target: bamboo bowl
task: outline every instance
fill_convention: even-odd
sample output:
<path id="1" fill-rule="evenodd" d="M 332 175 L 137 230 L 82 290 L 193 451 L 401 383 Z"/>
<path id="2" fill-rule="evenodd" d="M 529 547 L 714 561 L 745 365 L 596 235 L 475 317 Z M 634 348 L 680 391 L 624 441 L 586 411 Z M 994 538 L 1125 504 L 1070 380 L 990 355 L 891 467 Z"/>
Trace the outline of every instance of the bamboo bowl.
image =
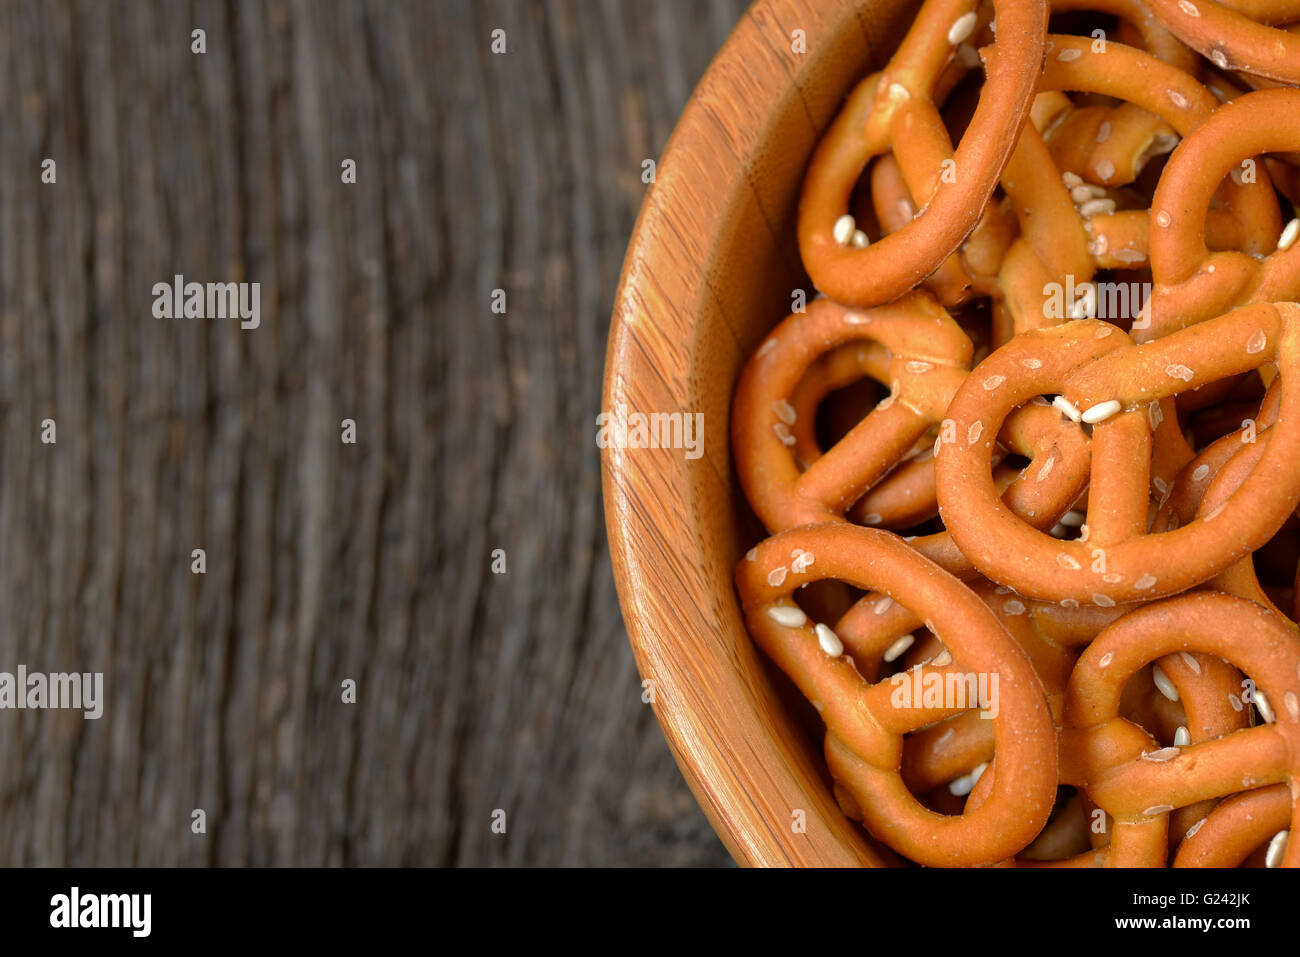
<path id="1" fill-rule="evenodd" d="M 813 292 L 796 250 L 795 219 L 801 176 L 819 137 L 856 81 L 889 58 L 911 20 L 916 0 L 757 0 L 733 32 L 693 94 L 664 153 L 631 238 L 614 306 L 601 409 L 613 416 L 675 412 L 704 414 L 702 454 L 690 458 L 682 449 L 606 447 L 602 457 L 606 521 L 622 610 L 637 662 L 665 736 L 691 789 L 734 858 L 744 865 L 880 866 L 882 857 L 835 803 L 822 757 L 819 721 L 780 673 L 765 660 L 746 632 L 733 584 L 734 565 L 762 535 L 735 481 L 729 447 L 729 403 L 740 368 L 765 334 L 789 312 L 795 288 Z M 794 30 L 804 30 L 806 53 L 794 52 Z"/>

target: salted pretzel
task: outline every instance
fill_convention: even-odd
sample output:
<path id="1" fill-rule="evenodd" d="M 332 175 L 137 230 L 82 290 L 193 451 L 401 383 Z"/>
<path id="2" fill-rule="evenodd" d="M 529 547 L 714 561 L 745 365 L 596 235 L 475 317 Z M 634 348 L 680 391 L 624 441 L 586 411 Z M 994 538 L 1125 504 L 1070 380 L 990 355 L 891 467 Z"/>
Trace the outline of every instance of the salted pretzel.
<path id="1" fill-rule="evenodd" d="M 1300 410 L 1300 305 L 1280 303 L 1248 306 L 1140 347 L 1109 324 L 1087 319 L 1024 334 L 990 355 L 956 394 L 947 412 L 958 440 L 943 445 L 935 458 L 941 514 L 955 543 L 984 575 L 1035 598 L 1106 605 L 1172 595 L 1214 576 L 1268 540 L 1300 501 L 1300 472 L 1293 467 L 1300 450 L 1300 427 L 1272 429 L 1253 471 L 1218 512 L 1161 534 L 1147 534 L 1151 403 L 1208 382 L 1275 362 L 1281 372 L 1278 423 L 1293 423 Z M 988 469 L 991 440 L 1007 415 L 1025 402 L 1045 393 L 1060 393 L 1067 408 L 1080 410 L 1092 424 L 1092 475 L 1087 508 L 1088 542 L 1054 540 L 1008 512 L 995 491 Z M 977 393 L 969 383 L 991 376 L 1002 376 L 1005 384 L 998 391 Z M 1026 359 L 1039 363 L 1032 371 L 1023 367 Z"/>
<path id="2" fill-rule="evenodd" d="M 1045 315 L 1043 291 L 1048 283 L 1065 284 L 1067 275 L 1080 290 L 1087 288 L 1097 268 L 1134 268 L 1147 264 L 1149 215 L 1143 210 L 1118 210 L 1103 188 L 1131 183 L 1151 156 L 1170 147 L 1212 113 L 1219 104 L 1215 97 L 1190 75 L 1153 56 L 1118 43 L 1107 43 L 1101 53 L 1086 39 L 1055 34 L 1048 37 L 1048 54 L 1038 89 L 1051 92 L 1080 91 L 1120 97 L 1127 102 L 1101 119 L 1096 107 L 1088 114 L 1093 122 L 1082 129 L 1068 127 L 1055 136 L 1056 141 L 1084 145 L 1073 160 L 1066 157 L 1062 172 L 1077 182 L 1069 189 L 1056 169 L 1062 158 L 1032 126 L 1026 128 L 1001 180 L 1018 209 L 1023 209 L 1022 236 L 1008 251 L 999 279 L 1014 331 L 1021 332 L 1073 318 L 1096 315 L 1096 298 L 1081 297 L 1079 312 L 1062 317 Z M 1281 224 L 1266 172 L 1255 183 L 1239 184 L 1230 179 L 1213 184 L 1222 208 L 1205 214 L 1219 246 L 1238 242 L 1247 255 L 1271 248 Z"/>
<path id="3" fill-rule="evenodd" d="M 1289 83 L 1300 83 L 1300 37 L 1270 25 L 1300 18 L 1293 3 L 1255 0 L 1234 0 L 1230 3 L 1221 3 L 1216 0 L 1147 0 L 1150 9 L 1172 33 L 1221 69 L 1238 71 Z"/>
<path id="4" fill-rule="evenodd" d="M 1261 261 L 1249 253 L 1208 250 L 1205 240 L 1206 209 L 1211 195 L 1240 164 L 1264 153 L 1300 149 L 1300 90 L 1274 89 L 1248 93 L 1220 106 L 1184 138 L 1167 163 L 1152 200 L 1152 226 L 1150 236 L 1150 259 L 1154 284 L 1147 328 L 1137 333 L 1139 339 L 1150 339 L 1223 313 L 1235 305 L 1293 299 L 1300 296 L 1300 252 L 1295 243 L 1300 227 L 1288 225 Z"/>
<path id="5" fill-rule="evenodd" d="M 884 71 L 861 82 L 818 145 L 808 168 L 799 207 L 798 230 L 801 255 L 817 289 L 841 303 L 862 308 L 896 299 L 936 270 L 958 247 L 976 225 L 1027 117 L 1042 54 L 1048 7 L 1045 0 L 994 0 L 997 31 L 994 44 L 981 51 L 988 77 L 965 136 L 954 152 L 932 97 L 937 80 L 978 21 L 973 0 L 932 0 L 921 7 L 918 17 Z M 905 171 L 924 162 L 928 188 L 913 188 L 913 194 L 925 199 L 911 223 L 865 247 L 847 216 L 850 196 L 868 161 L 892 149 Z"/>
<path id="6" fill-rule="evenodd" d="M 827 725 L 826 756 L 834 777 L 853 797 L 867 829 L 879 840 L 915 861 L 933 866 L 966 866 L 995 863 L 1022 849 L 1045 823 L 1056 789 L 1055 733 L 1044 692 L 1031 663 L 983 602 L 961 583 L 889 533 L 840 523 L 792 529 L 767 539 L 737 568 L 737 586 L 751 635 L 819 711 Z M 957 816 L 940 815 L 922 806 L 903 784 L 900 767 L 903 734 L 966 708 L 917 706 L 895 707 L 890 682 L 869 683 L 859 673 L 832 630 L 823 623 L 812 623 L 792 598 L 801 586 L 829 578 L 879 592 L 927 617 L 950 652 L 948 663 L 922 666 L 924 676 L 969 671 L 998 674 L 998 713 L 992 720 L 996 759 L 987 776 L 988 797 L 977 808 Z"/>
<path id="7" fill-rule="evenodd" d="M 901 862 L 933 866 L 1300 866 L 1300 671 L 1300 385 L 1300 127 L 1300 76 L 1298 0 L 927 0 L 889 63 L 857 84 L 817 146 L 804 178 L 796 225 L 801 258 L 821 296 L 774 328 L 741 370 L 730 413 L 735 476 L 769 534 L 738 563 L 735 580 L 750 635 L 824 718 L 824 755 L 839 807 Z M 899 684 L 978 675 L 1000 678 L 1000 706 L 947 696 L 900 704 Z M 1059 313 L 1048 308 L 1050 289 L 1074 287 Z M 1047 34 L 1049 4 L 1063 28 L 1085 35 Z M 1102 300 L 1111 278 L 1133 286 Z"/>
<path id="8" fill-rule="evenodd" d="M 1078 782 L 1115 823 L 1105 862 L 1113 867 L 1164 863 L 1169 811 L 1195 803 L 1283 783 L 1290 791 L 1290 828 L 1300 822 L 1300 650 L 1295 627 L 1251 602 L 1217 593 L 1201 592 L 1147 605 L 1130 612 L 1099 635 L 1084 652 L 1071 675 L 1066 695 L 1062 741 L 1062 780 Z M 1163 657 L 1196 652 L 1212 655 L 1238 667 L 1277 705 L 1274 722 L 1180 745 L 1151 750 L 1150 735 L 1118 716 L 1119 700 L 1126 681 L 1140 668 Z M 1281 860 L 1282 866 L 1300 866 L 1300 842 L 1291 842 Z M 1188 833 L 1194 837 L 1199 830 L 1194 824 Z"/>

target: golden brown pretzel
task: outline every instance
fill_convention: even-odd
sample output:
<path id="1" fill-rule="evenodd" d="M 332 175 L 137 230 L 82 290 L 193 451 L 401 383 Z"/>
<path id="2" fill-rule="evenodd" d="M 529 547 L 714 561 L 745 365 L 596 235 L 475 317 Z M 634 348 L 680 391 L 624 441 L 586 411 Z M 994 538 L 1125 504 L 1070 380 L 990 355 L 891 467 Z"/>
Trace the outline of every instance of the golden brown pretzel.
<path id="1" fill-rule="evenodd" d="M 1040 830 L 1050 812 L 1056 788 L 1055 734 L 1044 691 L 1029 661 L 977 595 L 890 533 L 839 523 L 787 530 L 764 541 L 737 567 L 737 586 L 748 626 L 756 641 L 820 712 L 827 725 L 826 754 L 834 777 L 853 796 L 868 830 L 881 841 L 918 862 L 934 866 L 963 866 L 995 863 L 1021 850 Z M 986 797 L 975 807 L 955 817 L 926 810 L 904 786 L 900 772 L 902 734 L 969 708 L 971 703 L 945 700 L 936 708 L 920 702 L 897 706 L 894 682 L 869 683 L 860 675 L 833 632 L 822 623 L 812 624 L 791 598 L 802 585 L 828 578 L 879 592 L 927 617 L 950 652 L 948 664 L 924 666 L 917 677 L 971 674 L 996 675 L 997 714 L 992 719 L 996 758 L 984 782 Z"/>
<path id="2" fill-rule="evenodd" d="M 1292 467 L 1300 453 L 1300 427 L 1271 429 L 1254 469 L 1219 511 L 1167 532 L 1147 535 L 1151 404 L 1207 382 L 1276 361 L 1281 373 L 1279 422 L 1298 422 L 1300 407 L 1300 305 L 1255 304 L 1140 347 L 1108 324 L 1086 319 L 1021 335 L 983 361 L 955 396 L 947 412 L 958 440 L 942 446 L 935 461 L 941 513 L 954 542 L 983 574 L 1028 596 L 1052 600 L 1110 605 L 1173 594 L 1213 577 L 1268 540 L 1300 501 L 1300 471 Z M 1008 413 L 1036 396 L 1062 392 L 1063 405 L 1093 421 L 1092 481 L 1088 503 L 1089 541 L 1059 541 L 1031 527 L 1007 510 L 996 494 L 988 470 L 990 440 Z M 1004 388 L 984 394 L 970 388 L 971 381 L 1002 375 Z M 1040 366 L 1010 379 L 1028 358 Z"/>
<path id="3" fill-rule="evenodd" d="M 932 97 L 936 82 L 977 20 L 973 0 L 929 0 L 884 71 L 861 82 L 819 144 L 807 170 L 798 219 L 799 246 L 804 263 L 818 290 L 847 305 L 866 308 L 898 298 L 937 269 L 958 247 L 976 225 L 1028 114 L 1042 54 L 1048 14 L 1046 0 L 994 0 L 997 34 L 993 45 L 981 51 L 987 70 L 986 84 L 965 137 L 953 152 Z M 913 194 L 927 198 L 912 222 L 865 248 L 856 245 L 853 224 L 843 225 L 852 191 L 868 161 L 892 148 L 906 170 L 909 150 L 940 160 L 929 172 L 930 189 L 913 189 Z"/>
<path id="4" fill-rule="evenodd" d="M 1224 70 L 1236 70 L 1289 83 L 1300 83 L 1300 38 L 1284 30 L 1274 29 L 1265 22 L 1256 22 L 1245 10 L 1262 17 L 1272 5 L 1236 3 L 1224 4 L 1211 0 L 1147 0 L 1150 9 L 1178 38 Z"/>
<path id="5" fill-rule="evenodd" d="M 1116 821 L 1107 863 L 1116 866 L 1164 858 L 1164 833 L 1170 811 L 1203 801 L 1280 783 L 1290 789 L 1292 825 L 1300 819 L 1300 651 L 1295 627 L 1251 602 L 1217 593 L 1200 592 L 1140 607 L 1110 626 L 1086 649 L 1072 673 L 1066 696 L 1062 753 L 1075 756 L 1070 767 L 1062 766 L 1062 780 L 1078 779 L 1093 801 Z M 1239 667 L 1277 706 L 1273 723 L 1173 747 L 1146 751 L 1145 734 L 1117 715 L 1121 693 L 1129 677 L 1140 667 L 1167 656 L 1197 652 L 1212 655 Z M 1292 842 L 1281 862 L 1286 867 L 1300 866 L 1300 842 Z"/>
<path id="6" fill-rule="evenodd" d="M 1293 244 L 1300 227 L 1288 225 L 1268 249 L 1210 253 L 1205 240 L 1206 211 L 1211 197 L 1222 181 L 1243 162 L 1264 153 L 1300 148 L 1300 90 L 1276 89 L 1249 93 L 1222 105 L 1184 138 L 1166 165 L 1152 200 L 1150 255 L 1154 286 L 1150 309 L 1150 328 L 1138 333 L 1140 339 L 1153 338 L 1222 313 L 1239 304 L 1293 299 L 1300 295 L 1300 250 Z M 1260 179 L 1268 176 L 1261 166 L 1256 168 Z M 1251 253 L 1269 253 L 1261 262 Z"/>

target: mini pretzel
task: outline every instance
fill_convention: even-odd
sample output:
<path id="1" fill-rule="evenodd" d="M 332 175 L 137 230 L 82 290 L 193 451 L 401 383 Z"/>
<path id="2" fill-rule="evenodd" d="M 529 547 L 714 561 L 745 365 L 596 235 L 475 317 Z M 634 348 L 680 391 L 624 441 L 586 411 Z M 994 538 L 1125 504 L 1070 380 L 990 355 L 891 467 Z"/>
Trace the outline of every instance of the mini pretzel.
<path id="1" fill-rule="evenodd" d="M 799 209 L 798 240 L 803 261 L 817 288 L 838 302 L 862 308 L 899 298 L 940 266 L 975 227 L 1027 118 L 1042 55 L 1049 8 L 1044 0 L 994 0 L 997 30 L 994 44 L 982 51 L 988 76 L 969 128 L 954 153 L 932 98 L 937 79 L 975 23 L 974 3 L 969 0 L 929 0 L 883 73 L 860 83 L 819 144 L 809 165 Z M 911 223 L 863 249 L 854 245 L 851 228 L 837 239 L 835 227 L 847 213 L 850 195 L 868 161 L 892 148 L 906 170 L 908 152 L 939 160 L 929 172 L 930 189 L 912 191 L 926 200 Z M 944 160 L 950 160 L 952 175 L 945 178 Z"/>
<path id="2" fill-rule="evenodd" d="M 1080 779 L 1092 800 L 1115 820 L 1109 863 L 1118 867 L 1150 854 L 1163 857 L 1163 840 L 1157 841 L 1173 808 L 1274 784 L 1290 788 L 1292 829 L 1300 820 L 1300 645 L 1295 629 L 1253 603 L 1216 593 L 1197 593 L 1138 608 L 1105 630 L 1085 651 L 1072 673 L 1066 696 L 1062 753 L 1077 756 L 1073 767 L 1062 767 L 1062 780 Z M 1143 732 L 1117 716 L 1123 686 L 1137 669 L 1164 656 L 1196 651 L 1222 658 L 1252 678 L 1270 701 L 1277 702 L 1276 722 L 1181 746 L 1146 752 Z M 1284 867 L 1300 866 L 1300 842 L 1291 842 L 1281 862 Z"/>
<path id="3" fill-rule="evenodd" d="M 1254 469 L 1220 511 L 1163 534 L 1147 534 L 1151 403 L 1210 381 L 1276 361 L 1281 374 L 1279 422 L 1295 422 L 1300 410 L 1300 305 L 1281 303 L 1252 305 L 1140 347 L 1109 325 L 1087 319 L 1022 335 L 986 358 L 957 393 L 947 411 L 958 441 L 942 446 L 935 459 L 941 514 L 956 544 L 982 573 L 1031 597 L 1108 605 L 1171 595 L 1212 577 L 1266 542 L 1300 501 L 1300 471 L 1292 467 L 1300 454 L 1300 428 L 1273 428 Z M 991 437 L 1011 411 L 1038 394 L 1061 392 L 1068 406 L 1094 416 L 1092 474 L 1088 506 L 1089 541 L 1059 541 L 1036 530 L 1009 512 L 998 498 L 988 472 Z M 1000 375 L 1006 384 L 993 392 L 976 393 L 970 383 Z M 1032 371 L 1023 367 L 1026 359 L 1039 363 Z"/>
<path id="4" fill-rule="evenodd" d="M 1238 163 L 1264 153 L 1300 149 L 1300 90 L 1275 89 L 1249 93 L 1222 105 L 1184 138 L 1168 162 L 1153 197 L 1150 260 L 1155 287 L 1150 305 L 1150 329 L 1142 332 L 1140 338 L 1152 338 L 1212 317 L 1240 304 L 1293 299 L 1300 296 L 1300 251 L 1293 242 L 1285 248 L 1278 247 L 1261 262 L 1250 255 L 1226 251 L 1211 253 L 1205 243 L 1206 210 L 1211 196 Z"/>
<path id="5" fill-rule="evenodd" d="M 1055 734 L 1044 691 L 1027 657 L 973 592 L 890 533 L 838 523 L 790 530 L 767 539 L 737 569 L 737 585 L 751 635 L 820 712 L 827 725 L 826 754 L 833 775 L 855 800 L 868 830 L 878 839 L 916 861 L 932 866 L 967 866 L 994 863 L 1020 851 L 1045 824 L 1056 790 Z M 858 672 L 833 633 L 823 625 L 813 626 L 791 598 L 803 584 L 833 578 L 861 588 L 877 590 L 929 619 L 951 654 L 948 666 L 923 666 L 926 675 L 965 670 L 998 674 L 998 715 L 992 719 L 996 761 L 988 773 L 988 799 L 957 817 L 926 810 L 904 786 L 900 772 L 903 734 L 957 712 L 954 708 L 894 707 L 890 682 L 869 684 Z"/>
<path id="6" fill-rule="evenodd" d="M 733 441 L 738 475 L 753 508 L 767 527 L 773 530 L 838 519 L 940 419 L 952 393 L 969 369 L 971 342 L 941 306 L 927 293 L 913 293 L 895 303 L 867 311 L 853 311 L 821 297 L 810 303 L 806 314 L 791 316 L 768 337 L 742 372 L 733 403 Z M 829 350 L 852 341 L 878 343 L 889 350 L 892 394 L 845 437 L 801 472 L 791 450 L 797 441 L 790 429 L 799 419 L 789 399 L 813 362 Z"/>
<path id="7" fill-rule="evenodd" d="M 1266 15 L 1266 5 L 1257 3 L 1240 3 L 1222 4 L 1212 0 L 1147 0 L 1152 12 L 1182 41 L 1203 55 L 1221 69 L 1236 70 L 1289 83 L 1300 83 L 1300 37 L 1256 21 L 1239 10 L 1255 8 L 1255 16 Z"/>

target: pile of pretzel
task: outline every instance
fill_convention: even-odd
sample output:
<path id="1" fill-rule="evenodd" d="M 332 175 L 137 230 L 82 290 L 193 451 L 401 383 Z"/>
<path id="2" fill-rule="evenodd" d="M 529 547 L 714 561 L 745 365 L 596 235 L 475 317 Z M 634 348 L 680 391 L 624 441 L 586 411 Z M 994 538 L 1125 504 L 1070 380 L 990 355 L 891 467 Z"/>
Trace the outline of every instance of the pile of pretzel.
<path id="1" fill-rule="evenodd" d="M 809 162 L 799 207 L 798 238 L 804 266 L 821 295 L 779 324 L 746 362 L 733 400 L 732 443 L 737 475 L 754 512 L 771 534 L 739 562 L 736 582 L 751 635 L 815 708 L 825 726 L 824 752 L 839 804 L 893 860 L 931 866 L 1300 866 L 1300 839 L 1287 840 L 1300 814 L 1300 320 L 1300 88 L 1300 0 L 926 0 L 892 60 L 854 88 Z"/>

